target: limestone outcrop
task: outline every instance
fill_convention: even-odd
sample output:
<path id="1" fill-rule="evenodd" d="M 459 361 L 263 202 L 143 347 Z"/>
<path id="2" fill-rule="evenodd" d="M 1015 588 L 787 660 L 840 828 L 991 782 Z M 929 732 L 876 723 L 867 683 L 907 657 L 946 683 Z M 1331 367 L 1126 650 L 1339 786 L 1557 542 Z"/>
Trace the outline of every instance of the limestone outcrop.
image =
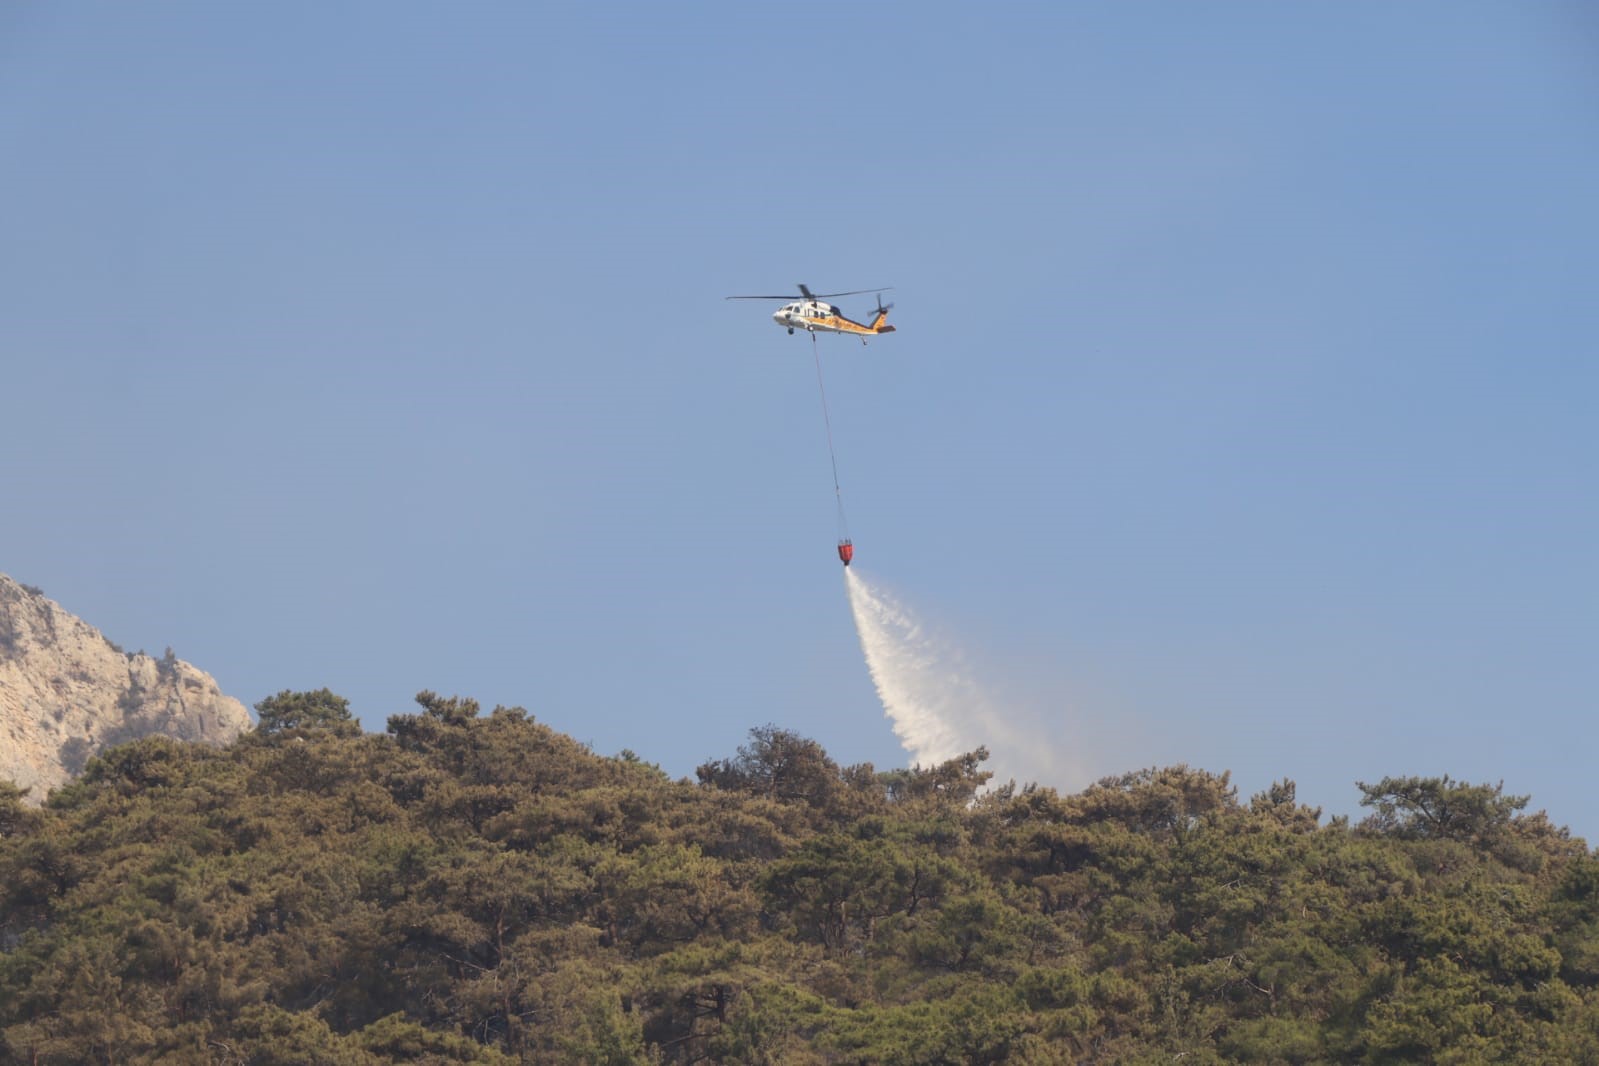
<path id="1" fill-rule="evenodd" d="M 156 733 L 188 741 L 220 745 L 230 742 L 253 724 L 244 704 L 222 693 L 213 677 L 167 652 L 162 658 L 124 652 L 94 628 L 39 592 L 0 573 L 0 776 L 28 789 L 27 802 L 37 804 L 81 770 L 90 757 L 113 744 Z"/>

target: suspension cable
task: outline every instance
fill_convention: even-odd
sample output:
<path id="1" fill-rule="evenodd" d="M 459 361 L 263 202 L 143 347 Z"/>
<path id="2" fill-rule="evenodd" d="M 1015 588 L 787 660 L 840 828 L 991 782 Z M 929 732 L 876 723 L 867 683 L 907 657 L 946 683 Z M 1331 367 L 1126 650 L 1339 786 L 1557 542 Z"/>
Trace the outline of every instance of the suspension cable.
<path id="1" fill-rule="evenodd" d="M 839 535 L 841 542 L 848 540 L 848 531 L 838 473 L 836 454 L 832 438 L 830 418 L 815 332 L 811 330 L 810 335 L 812 342 L 817 377 L 835 489 L 839 526 Z"/>

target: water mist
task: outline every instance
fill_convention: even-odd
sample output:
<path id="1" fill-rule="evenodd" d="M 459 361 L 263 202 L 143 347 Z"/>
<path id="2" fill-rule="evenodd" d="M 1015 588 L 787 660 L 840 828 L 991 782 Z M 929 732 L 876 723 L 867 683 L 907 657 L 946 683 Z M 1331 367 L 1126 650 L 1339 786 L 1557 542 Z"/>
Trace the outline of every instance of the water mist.
<path id="1" fill-rule="evenodd" d="M 1055 747 L 1031 715 L 1001 707 L 979 684 L 960 651 L 923 624 L 904 604 L 852 567 L 843 570 L 855 623 L 872 681 L 897 737 L 916 763 L 927 767 L 983 746 L 991 753 L 986 766 L 1000 783 L 1011 778 L 1056 785 L 1061 770 Z"/>

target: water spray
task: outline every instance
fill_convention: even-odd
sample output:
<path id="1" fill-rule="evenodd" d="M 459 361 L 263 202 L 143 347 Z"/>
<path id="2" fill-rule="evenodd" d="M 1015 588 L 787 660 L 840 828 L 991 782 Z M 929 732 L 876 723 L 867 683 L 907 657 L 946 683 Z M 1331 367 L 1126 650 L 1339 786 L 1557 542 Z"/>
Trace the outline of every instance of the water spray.
<path id="1" fill-rule="evenodd" d="M 864 656 L 876 691 L 897 737 L 916 763 L 928 767 L 986 746 L 990 753 L 989 767 L 997 781 L 1056 783 L 1064 767 L 1055 743 L 1031 716 L 1012 708 L 1003 708 L 982 688 L 958 647 L 932 630 L 890 592 L 853 569 L 845 569 L 845 583 Z"/>

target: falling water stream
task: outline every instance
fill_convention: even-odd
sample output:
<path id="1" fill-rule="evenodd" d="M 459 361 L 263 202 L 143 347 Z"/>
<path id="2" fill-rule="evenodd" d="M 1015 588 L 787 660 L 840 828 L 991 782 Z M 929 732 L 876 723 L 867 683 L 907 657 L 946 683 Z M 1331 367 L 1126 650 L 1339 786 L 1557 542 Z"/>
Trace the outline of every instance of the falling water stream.
<path id="1" fill-rule="evenodd" d="M 994 772 L 996 782 L 1007 780 L 1050 782 L 1057 768 L 1057 742 L 1026 714 L 1001 708 L 979 683 L 958 648 L 930 629 L 893 595 L 852 566 L 845 569 L 846 586 L 861 645 L 874 686 L 895 733 L 914 762 L 927 767 L 985 746 L 992 755 L 986 767 Z"/>

